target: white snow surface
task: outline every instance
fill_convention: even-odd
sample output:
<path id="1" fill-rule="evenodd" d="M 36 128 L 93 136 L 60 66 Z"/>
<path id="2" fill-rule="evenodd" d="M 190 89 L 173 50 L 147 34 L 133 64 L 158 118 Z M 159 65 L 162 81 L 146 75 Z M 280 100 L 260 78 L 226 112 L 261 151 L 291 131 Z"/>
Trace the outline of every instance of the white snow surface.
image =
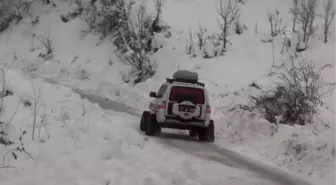
<path id="1" fill-rule="evenodd" d="M 62 185 L 79 184 L 83 185 L 104 184 L 126 185 L 133 184 L 146 185 L 163 184 L 184 184 L 188 185 L 233 184 L 246 185 L 250 184 L 271 183 L 266 181 L 261 181 L 253 177 L 251 173 L 221 165 L 215 162 L 205 162 L 198 158 L 182 153 L 178 150 L 162 146 L 154 140 L 150 140 L 137 132 L 138 118 L 120 113 L 102 110 L 99 106 L 82 99 L 70 89 L 62 86 L 45 83 L 41 80 L 32 80 L 20 71 L 6 68 L 6 88 L 14 92 L 13 96 L 4 97 L 4 109 L 1 115 L 2 120 L 6 123 L 5 129 L 8 134 L 6 138 L 16 143 L 8 146 L 0 145 L 0 155 L 4 157 L 2 162 L 7 168 L 0 169 L 0 183 L 8 185 L 26 184 L 31 185 Z M 33 107 L 25 107 L 22 100 L 27 100 L 31 102 L 35 102 L 31 83 L 40 96 L 37 106 L 37 117 L 35 138 L 32 142 L 32 132 L 34 111 Z M 13 150 L 22 145 L 18 139 L 23 131 L 28 132 L 23 137 L 24 151 Z M 18 156 L 17 161 L 12 157 L 12 150 Z M 44 122 L 39 118 L 45 114 Z M 8 122 L 14 113 L 14 119 Z"/>
<path id="2" fill-rule="evenodd" d="M 216 126 L 217 145 L 231 148 L 243 154 L 275 165 L 307 178 L 319 179 L 321 184 L 330 185 L 335 184 L 335 95 L 329 97 L 329 109 L 322 112 L 319 123 L 303 127 L 281 125 L 277 128 L 257 115 L 238 111 L 228 112 L 226 108 L 239 103 L 246 103 L 250 90 L 247 86 L 252 81 L 257 81 L 260 85 L 269 86 L 273 84 L 266 78 L 272 63 L 272 43 L 261 42 L 269 32 L 267 12 L 279 8 L 285 25 L 291 25 L 288 9 L 291 5 L 291 0 L 263 0 L 247 1 L 241 8 L 240 21 L 249 28 L 241 35 L 230 34 L 229 38 L 232 43 L 225 56 L 211 59 L 203 59 L 200 55 L 193 59 L 185 54 L 185 39 L 189 38 L 189 31 L 196 32 L 199 24 L 211 34 L 218 31 L 215 7 L 217 0 L 179 0 L 177 1 L 165 1 L 163 12 L 163 20 L 171 27 L 172 37 L 168 39 L 157 34 L 157 42 L 164 46 L 150 58 L 158 63 L 157 71 L 154 77 L 134 86 L 126 85 L 122 79 L 129 72 L 129 67 L 121 62 L 113 52 L 114 48 L 108 39 L 97 45 L 98 37 L 91 34 L 83 35 L 79 32 L 85 28 L 85 24 L 78 18 L 65 23 L 60 20 L 59 15 L 69 10 L 69 2 L 55 1 L 58 6 L 57 10 L 48 6 L 42 8 L 38 3 L 34 8 L 36 13 L 41 16 L 38 24 L 34 28 L 25 20 L 0 35 L 0 60 L 3 66 L 34 71 L 40 75 L 50 77 L 74 87 L 94 91 L 113 100 L 122 102 L 139 110 L 146 110 L 149 101 L 148 92 L 157 90 L 165 78 L 178 69 L 185 69 L 198 72 L 201 81 L 205 82 L 210 92 Z M 39 82 L 35 83 L 45 86 L 42 92 L 44 104 L 48 107 L 46 126 L 49 134 L 41 129 L 42 135 L 37 142 L 29 142 L 31 135 L 25 136 L 26 146 L 34 158 L 33 162 L 24 156 L 12 165 L 25 167 L 23 171 L 19 167 L 10 170 L 13 176 L 1 171 L 1 177 L 6 185 L 26 183 L 35 184 L 87 184 L 112 182 L 124 184 L 164 184 L 175 178 L 182 180 L 179 184 L 207 184 L 191 177 L 200 176 L 209 169 L 228 170 L 216 164 L 210 167 L 202 167 L 201 162 L 189 156 L 175 155 L 173 150 L 158 146 L 152 141 L 147 141 L 131 126 L 140 121 L 135 118 L 101 110 L 98 106 L 85 101 L 86 115 L 81 117 L 83 100 L 63 86 L 54 86 Z M 316 34 L 309 43 L 309 48 L 302 55 L 317 62 L 335 64 L 335 30 L 334 25 L 329 42 L 325 45 L 321 36 L 322 30 L 318 29 Z M 49 34 L 52 39 L 54 54 L 53 60 L 44 61 L 36 56 L 41 52 L 33 47 L 39 47 L 38 42 L 32 40 L 31 33 Z M 8 86 L 29 100 L 33 97 L 30 83 L 16 83 L 26 80 L 19 72 L 7 69 L 13 74 L 6 78 L 14 82 Z M 32 123 L 26 120 L 31 119 L 31 111 L 20 106 L 20 111 L 13 121 L 13 133 L 19 134 L 20 128 L 30 130 Z M 275 63 L 279 64 L 286 60 L 286 54 L 280 55 L 282 36 L 274 37 L 274 53 Z M 335 70 L 329 70 L 326 79 L 335 80 Z M 14 96 L 7 100 L 16 102 L 18 97 Z M 152 1 L 146 1 L 149 8 L 154 6 Z M 329 123 L 330 128 L 326 128 L 322 123 Z M 8 148 L 1 148 L 1 152 L 8 151 Z M 12 114 L 15 107 L 9 106 Z M 17 105 L 11 102 L 5 105 Z M 217 175 L 212 172 L 212 178 Z"/>

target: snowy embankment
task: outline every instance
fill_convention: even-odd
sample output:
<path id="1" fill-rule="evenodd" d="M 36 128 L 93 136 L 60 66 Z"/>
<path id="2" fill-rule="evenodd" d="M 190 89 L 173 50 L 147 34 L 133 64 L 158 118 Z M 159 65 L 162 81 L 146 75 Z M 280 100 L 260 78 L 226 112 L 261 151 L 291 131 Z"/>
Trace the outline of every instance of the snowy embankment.
<path id="1" fill-rule="evenodd" d="M 33 79 L 19 71 L 5 68 L 6 82 L 5 88 L 14 94 L 5 97 L 1 117 L 2 125 L 0 135 L 4 140 L 14 142 L 7 146 L 0 144 L 0 155 L 4 157 L 0 164 L 0 183 L 8 185 L 26 184 L 33 185 L 105 184 L 135 184 L 152 185 L 156 184 L 165 185 L 173 184 L 212 185 L 218 183 L 248 185 L 252 183 L 257 183 L 250 174 L 236 169 L 230 168 L 214 162 L 208 162 L 205 166 L 203 161 L 174 149 L 157 144 L 155 140 L 149 140 L 140 134 L 132 127 L 137 127 L 138 118 L 114 112 L 102 110 L 99 106 L 81 98 L 79 94 L 75 94 L 71 89 L 58 85 L 45 83 L 41 80 Z M 34 119 L 36 115 L 35 137 L 32 141 L 32 131 Z M 38 97 L 36 112 L 34 109 L 36 97 Z M 19 140 L 23 133 L 22 142 Z M 9 135 L 2 135 L 3 131 Z"/>

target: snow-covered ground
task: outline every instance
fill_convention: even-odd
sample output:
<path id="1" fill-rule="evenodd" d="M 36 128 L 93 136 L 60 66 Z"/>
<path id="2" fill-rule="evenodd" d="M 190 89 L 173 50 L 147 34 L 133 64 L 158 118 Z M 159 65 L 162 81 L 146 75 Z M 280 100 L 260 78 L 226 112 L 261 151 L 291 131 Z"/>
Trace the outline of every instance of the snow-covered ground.
<path id="1" fill-rule="evenodd" d="M 279 8 L 284 25 L 291 26 L 290 15 L 286 13 L 291 5 L 291 0 L 263 0 L 247 1 L 241 8 L 240 22 L 248 28 L 242 35 L 230 34 L 229 39 L 232 44 L 224 56 L 211 59 L 204 59 L 199 56 L 192 58 L 185 53 L 186 41 L 189 37 L 189 31 L 195 32 L 199 25 L 207 29 L 209 34 L 218 32 L 216 9 L 217 0 L 180 0 L 170 1 L 166 0 L 163 9 L 163 20 L 171 27 L 172 37 L 157 39 L 164 46 L 151 57 L 158 63 L 157 71 L 154 77 L 135 86 L 126 85 L 123 81 L 123 76 L 127 75 L 129 68 L 121 62 L 113 52 L 114 48 L 108 39 L 97 45 L 98 36 L 90 34 L 84 35 L 80 32 L 85 29 L 85 23 L 78 18 L 65 23 L 61 21 L 60 14 L 65 14 L 70 8 L 68 1 L 55 1 L 58 7 L 34 5 L 35 16 L 40 16 L 39 23 L 33 27 L 25 19 L 15 26 L 0 35 L 0 61 L 2 65 L 32 71 L 42 76 L 47 76 L 74 87 L 94 91 L 113 100 L 121 102 L 140 110 L 147 108 L 149 91 L 156 91 L 165 78 L 178 69 L 185 69 L 197 71 L 211 93 L 218 138 L 216 144 L 223 147 L 229 147 L 251 157 L 266 161 L 302 175 L 324 180 L 322 184 L 330 185 L 335 183 L 335 115 L 329 111 L 324 111 L 321 117 L 323 123 L 329 123 L 331 128 L 325 128 L 321 123 L 302 127 L 280 125 L 277 129 L 267 121 L 254 115 L 237 111 L 228 113 L 226 107 L 247 101 L 248 84 L 252 81 L 263 81 L 273 63 L 272 44 L 260 42 L 269 32 L 269 24 L 267 20 L 267 12 Z M 189 164 L 183 164 L 184 156 L 165 161 L 170 167 L 162 171 L 158 170 L 165 155 L 175 155 L 146 140 L 135 131 L 123 126 L 128 123 L 137 122 L 136 118 L 122 116 L 109 112 L 105 112 L 85 101 L 88 112 L 82 117 L 82 100 L 68 89 L 44 84 L 49 87 L 42 93 L 50 111 L 56 109 L 50 116 L 54 121 L 48 122 L 48 130 L 58 137 L 51 137 L 45 144 L 28 143 L 36 162 L 32 163 L 20 163 L 15 165 L 24 165 L 33 174 L 16 172 L 23 177 L 14 180 L 7 176 L 8 182 L 33 180 L 34 174 L 41 173 L 36 180 L 42 183 L 44 178 L 55 178 L 64 177 L 63 184 L 84 182 L 75 182 L 72 176 L 87 174 L 87 180 L 104 183 L 110 179 L 117 179 L 119 174 L 130 174 L 142 171 L 134 177 L 126 179 L 121 175 L 120 179 L 126 184 L 145 180 L 149 171 L 153 172 L 154 181 L 160 178 L 172 179 L 173 177 L 163 175 L 184 165 L 189 168 L 191 163 L 196 164 L 195 170 L 205 170 L 209 167 L 201 169 L 199 162 L 188 159 Z M 334 26 L 329 41 L 326 45 L 321 40 L 322 31 L 318 29 L 315 37 L 311 40 L 310 47 L 303 55 L 318 62 L 329 63 L 335 66 L 335 31 Z M 39 41 L 31 37 L 33 33 L 41 35 L 50 35 L 54 52 L 52 60 L 45 61 L 37 56 L 41 51 Z M 274 53 L 275 63 L 279 64 L 285 60 L 287 55 L 280 55 L 282 36 L 274 38 Z M 19 93 L 24 92 L 24 96 L 31 97 L 31 91 L 21 87 L 30 86 L 27 82 L 25 85 L 14 85 Z M 113 160 L 121 156 L 114 156 L 114 151 L 120 151 L 121 146 L 125 147 L 125 154 L 119 153 L 125 160 Z M 335 98 L 333 93 L 328 102 L 330 110 L 335 110 Z M 176 178 L 185 179 L 191 172 L 183 169 Z M 63 123 L 66 110 L 71 111 L 69 120 L 70 124 Z M 335 70 L 329 70 L 327 80 L 335 80 Z M 18 120 L 16 122 L 26 129 L 30 124 Z M 65 168 L 73 170 L 73 174 L 63 173 Z M 160 151 L 158 155 L 151 155 L 152 150 Z M 148 8 L 154 7 L 152 1 L 148 1 Z M 56 165 L 56 170 L 44 170 Z M 60 125 L 69 126 L 69 129 L 61 129 Z M 26 119 L 31 116 L 26 115 L 19 119 Z M 214 164 L 213 168 L 223 168 Z M 97 171 L 91 166 L 99 166 Z M 49 184 L 57 184 L 56 179 Z M 194 182 L 203 183 L 194 178 Z M 128 169 L 121 169 L 128 164 Z M 133 155 L 139 152 L 135 159 Z M 143 146 L 150 146 L 146 150 Z M 78 160 L 89 161 L 84 163 Z M 88 124 L 94 122 L 95 126 Z M 26 136 L 27 141 L 31 137 Z M 83 169 L 80 165 L 86 165 Z M 116 178 L 111 174 L 112 170 Z M 54 148 L 58 151 L 52 152 Z"/>
<path id="2" fill-rule="evenodd" d="M 270 182 L 253 177 L 253 173 L 225 166 L 215 162 L 206 162 L 196 157 L 182 153 L 178 150 L 160 145 L 154 140 L 149 140 L 133 128 L 138 126 L 138 118 L 120 113 L 102 110 L 97 104 L 92 104 L 75 93 L 70 89 L 61 85 L 45 83 L 42 79 L 31 79 L 29 75 L 24 75 L 21 71 L 10 69 L 5 69 L 6 75 L 6 89 L 10 90 L 14 95 L 4 97 L 4 109 L 2 109 L 1 119 L 6 125 L 2 130 L 9 134 L 3 137 L 16 143 L 8 146 L 0 145 L 0 154 L 3 158 L 0 174 L 0 184 L 13 185 L 23 184 L 34 185 L 63 185 L 78 184 L 82 185 L 103 184 L 127 185 L 132 184 L 152 185 L 157 184 L 188 184 L 193 185 L 234 184 L 244 185 L 253 184 L 270 184 Z M 32 132 L 34 115 L 37 116 L 34 141 L 32 139 Z M 34 107 L 35 97 L 32 83 L 38 97 L 37 110 L 35 115 Z M 22 142 L 18 139 L 24 131 Z M 26 102 L 33 103 L 28 107 Z M 14 155 L 18 157 L 16 161 Z"/>

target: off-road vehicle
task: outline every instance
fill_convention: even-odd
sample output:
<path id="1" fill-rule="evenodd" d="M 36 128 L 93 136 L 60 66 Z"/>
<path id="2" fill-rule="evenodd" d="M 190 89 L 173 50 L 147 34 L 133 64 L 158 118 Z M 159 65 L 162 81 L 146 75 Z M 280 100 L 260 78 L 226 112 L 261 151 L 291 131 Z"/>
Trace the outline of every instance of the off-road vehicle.
<path id="1" fill-rule="evenodd" d="M 214 135 L 214 121 L 210 119 L 211 109 L 209 102 L 208 94 L 204 84 L 199 82 L 197 73 L 183 70 L 181 70 L 174 73 L 173 78 L 167 78 L 165 83 L 159 88 L 158 92 L 150 92 L 149 96 L 154 98 L 149 105 L 149 111 L 144 111 L 141 118 L 140 125 L 140 130 L 145 132 L 146 135 L 152 136 L 157 135 L 161 132 L 161 128 L 167 128 L 188 130 L 190 136 L 194 137 L 198 136 L 199 140 L 213 142 L 215 138 Z"/>

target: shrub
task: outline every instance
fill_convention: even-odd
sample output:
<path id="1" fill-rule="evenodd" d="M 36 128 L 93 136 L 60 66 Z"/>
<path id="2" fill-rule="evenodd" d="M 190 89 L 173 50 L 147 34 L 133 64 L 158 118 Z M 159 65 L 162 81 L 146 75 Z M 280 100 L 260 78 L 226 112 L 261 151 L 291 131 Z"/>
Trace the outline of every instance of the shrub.
<path id="1" fill-rule="evenodd" d="M 52 39 L 49 33 L 47 32 L 42 34 L 32 33 L 32 37 L 35 39 L 43 46 L 44 52 L 40 53 L 38 56 L 47 60 L 51 59 L 53 56 L 53 50 Z M 32 48 L 32 50 L 35 50 L 35 48 Z"/>
<path id="2" fill-rule="evenodd" d="M 281 11 L 277 10 L 273 13 L 268 13 L 268 19 L 270 26 L 271 32 L 271 36 L 274 37 L 276 36 L 281 32 L 282 28 L 281 29 L 282 25 L 282 18 L 280 16 L 280 12 Z"/>
<path id="3" fill-rule="evenodd" d="M 0 3 L 0 32 L 2 32 L 9 28 L 10 24 L 14 21 L 17 23 L 21 20 L 22 20 L 24 16 L 28 15 L 30 10 L 30 6 L 32 2 L 30 2 L 23 0 L 1 0 Z"/>
<path id="4" fill-rule="evenodd" d="M 227 42 L 228 43 L 230 43 L 228 39 L 227 38 L 229 31 L 232 25 L 239 15 L 239 12 L 240 10 L 237 4 L 237 0 L 236 2 L 232 2 L 231 0 L 228 1 L 226 5 L 224 5 L 222 0 L 220 0 L 220 4 L 218 9 L 217 10 L 217 14 L 218 14 L 220 18 L 219 25 L 221 32 L 221 39 L 223 43 L 222 45 L 222 49 L 220 53 L 220 55 L 223 55 L 226 51 Z"/>
<path id="5" fill-rule="evenodd" d="M 117 54 L 124 62 L 132 66 L 133 69 L 130 75 L 135 77 L 133 81 L 134 83 L 138 83 L 155 74 L 155 62 L 150 60 L 149 55 L 159 49 L 155 44 L 155 33 L 160 32 L 167 31 L 168 27 L 161 24 L 162 2 L 161 0 L 156 0 L 156 15 L 153 17 L 147 14 L 146 7 L 141 5 L 135 9 L 134 7 L 135 3 L 124 0 L 103 0 L 99 1 L 94 1 L 91 6 L 87 7 L 83 12 L 82 18 L 89 26 L 88 30 L 100 34 L 100 39 L 102 40 L 111 35 L 113 42 L 117 48 Z"/>
<path id="6" fill-rule="evenodd" d="M 203 58 L 211 58 L 219 56 L 222 50 L 222 42 L 221 35 L 219 34 L 209 34 L 205 28 L 199 27 L 199 30 L 195 32 L 197 42 L 196 43 L 197 46 L 195 46 L 194 39 L 192 32 L 189 32 L 189 40 L 186 40 L 186 53 L 187 55 L 191 55 L 191 57 L 196 57 L 200 55 Z"/>
<path id="7" fill-rule="evenodd" d="M 255 107 L 262 108 L 265 110 L 265 118 L 274 123 L 279 122 L 287 124 L 297 124 L 304 125 L 312 122 L 313 116 L 318 113 L 319 107 L 324 105 L 323 100 L 324 96 L 334 90 L 336 84 L 327 82 L 323 77 L 323 71 L 328 68 L 332 68 L 332 66 L 328 64 L 328 65 L 317 66 L 313 61 L 302 60 L 294 61 L 293 58 L 289 64 L 285 64 L 277 68 L 276 72 L 273 73 L 277 80 L 275 89 L 263 92 L 260 96 L 251 98 L 256 101 Z"/>
<path id="8" fill-rule="evenodd" d="M 239 17 L 234 23 L 234 32 L 239 35 L 243 34 L 244 31 L 247 30 L 247 26 L 242 24 L 239 19 Z"/>

